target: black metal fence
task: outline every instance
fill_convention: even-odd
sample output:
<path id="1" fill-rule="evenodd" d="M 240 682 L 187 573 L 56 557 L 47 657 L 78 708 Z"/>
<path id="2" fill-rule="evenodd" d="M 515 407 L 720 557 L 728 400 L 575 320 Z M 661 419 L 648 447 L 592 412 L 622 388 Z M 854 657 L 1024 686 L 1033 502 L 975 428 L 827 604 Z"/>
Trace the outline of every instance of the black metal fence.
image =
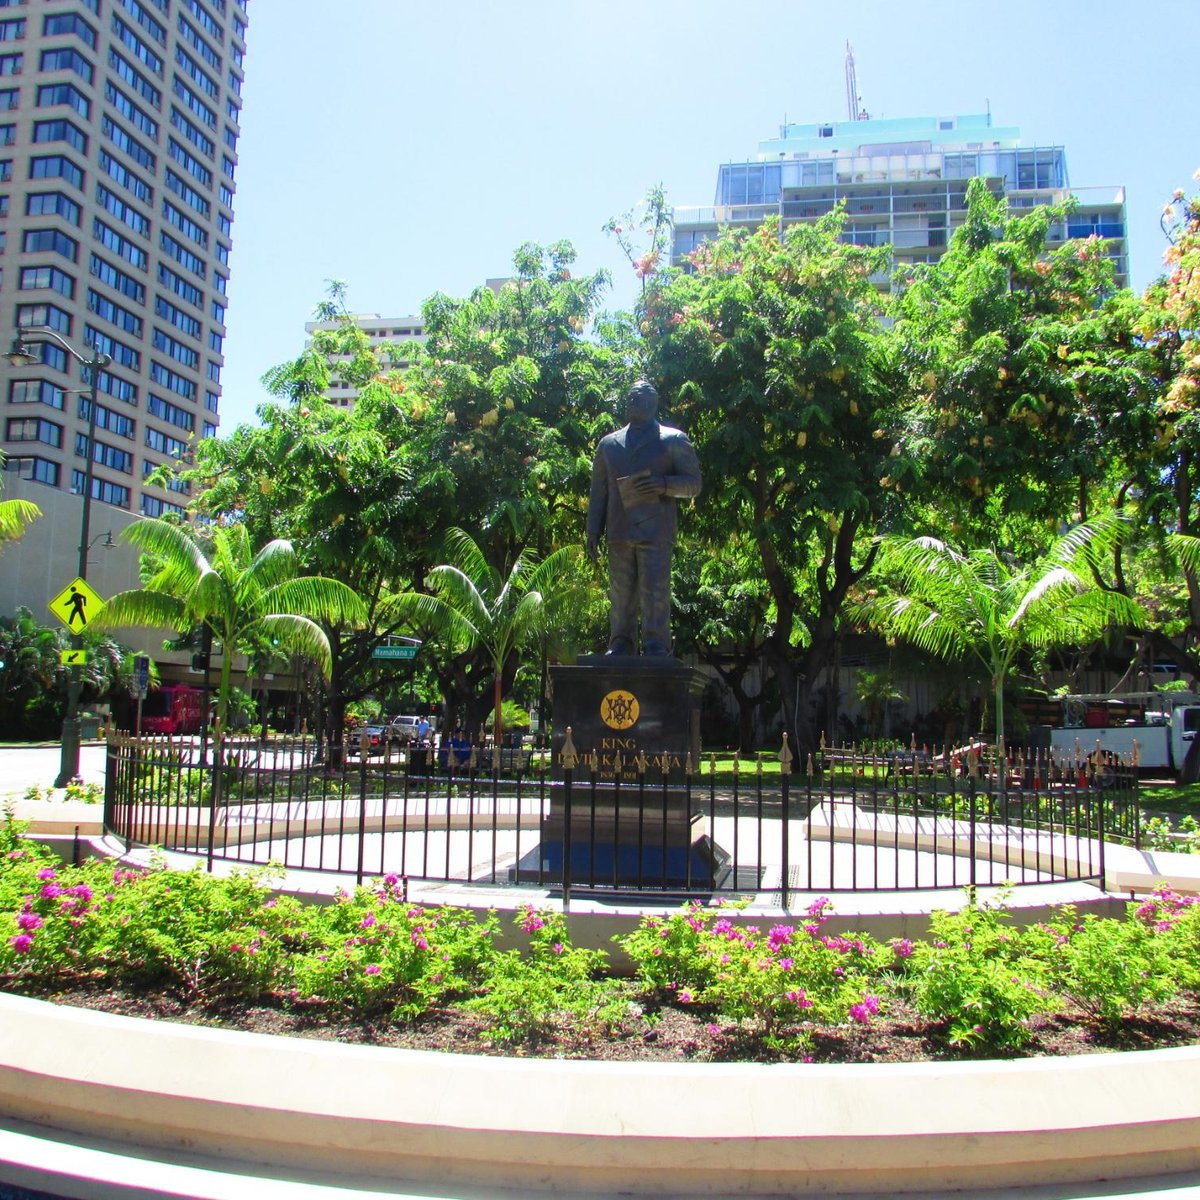
<path id="1" fill-rule="evenodd" d="M 554 779 L 536 756 L 471 754 L 464 761 L 411 751 L 351 761 L 338 769 L 317 760 L 311 738 L 226 745 L 218 764 L 194 738 L 131 738 L 115 733 L 110 739 L 105 801 L 105 829 L 126 842 L 244 864 L 278 863 L 289 870 L 346 873 L 360 880 L 389 874 L 444 883 L 535 886 L 598 893 L 767 894 L 786 904 L 791 893 L 945 888 L 1104 879 L 1105 840 L 1139 844 L 1136 774 L 1116 763 L 1013 758 L 1001 766 L 976 750 L 939 755 L 915 750 L 870 755 L 855 748 L 826 748 L 796 772 L 763 757 L 719 771 L 711 759 L 679 779 L 644 761 L 605 775 L 586 757 Z"/>

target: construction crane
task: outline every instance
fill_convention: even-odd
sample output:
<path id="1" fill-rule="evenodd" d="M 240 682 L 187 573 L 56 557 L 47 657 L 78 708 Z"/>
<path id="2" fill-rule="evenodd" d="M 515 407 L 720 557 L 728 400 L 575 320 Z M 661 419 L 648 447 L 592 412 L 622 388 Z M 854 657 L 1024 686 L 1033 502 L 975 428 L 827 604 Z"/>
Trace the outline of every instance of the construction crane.
<path id="1" fill-rule="evenodd" d="M 847 40 L 845 65 L 847 109 L 849 121 L 869 120 L 869 113 L 862 109 L 858 92 L 855 65 L 851 44 Z"/>

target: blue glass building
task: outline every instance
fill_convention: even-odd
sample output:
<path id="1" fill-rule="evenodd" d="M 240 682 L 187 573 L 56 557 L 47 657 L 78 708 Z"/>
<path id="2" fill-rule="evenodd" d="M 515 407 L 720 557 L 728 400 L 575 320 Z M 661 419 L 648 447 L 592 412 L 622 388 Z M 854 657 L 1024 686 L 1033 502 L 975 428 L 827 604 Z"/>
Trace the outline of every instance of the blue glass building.
<path id="1" fill-rule="evenodd" d="M 724 226 L 755 226 L 772 217 L 784 224 L 815 220 L 844 202 L 847 216 L 843 239 L 860 245 L 892 245 L 894 265 L 935 261 L 943 252 L 954 229 L 964 221 L 967 182 L 981 175 L 995 195 L 1005 197 L 1013 210 L 1058 202 L 1073 194 L 1079 203 L 1075 213 L 1050 231 L 1051 245 L 1094 234 L 1104 239 L 1121 285 L 1128 281 L 1127 221 L 1123 186 L 1072 188 L 1062 146 L 1022 146 L 1018 128 L 994 126 L 989 114 L 937 118 L 862 119 L 820 124 L 787 124 L 777 137 L 761 142 L 755 159 L 721 165 L 712 207 L 674 209 L 673 262 L 678 262 Z"/>

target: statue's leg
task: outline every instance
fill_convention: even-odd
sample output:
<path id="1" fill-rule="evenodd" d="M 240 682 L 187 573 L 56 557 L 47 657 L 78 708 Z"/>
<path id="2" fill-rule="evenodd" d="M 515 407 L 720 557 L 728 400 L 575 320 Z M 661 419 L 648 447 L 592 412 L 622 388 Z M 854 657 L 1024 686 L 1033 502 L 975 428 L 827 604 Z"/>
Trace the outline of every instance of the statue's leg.
<path id="1" fill-rule="evenodd" d="M 670 575 L 672 552 L 672 545 L 655 542 L 639 546 L 639 585 L 643 648 L 645 655 L 669 655 L 671 647 L 670 624 Z"/>
<path id="2" fill-rule="evenodd" d="M 616 541 L 608 543 L 610 619 L 610 637 L 608 653 L 620 655 L 636 654 L 637 645 L 637 566 L 635 546 L 627 541 Z"/>

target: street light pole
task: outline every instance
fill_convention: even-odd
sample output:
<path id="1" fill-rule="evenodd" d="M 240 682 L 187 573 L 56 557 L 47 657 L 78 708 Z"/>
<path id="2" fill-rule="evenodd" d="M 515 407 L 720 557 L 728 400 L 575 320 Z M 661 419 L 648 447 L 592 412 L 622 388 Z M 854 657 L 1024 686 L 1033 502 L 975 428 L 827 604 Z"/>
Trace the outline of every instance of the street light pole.
<path id="1" fill-rule="evenodd" d="M 99 370 L 111 362 L 110 357 L 91 348 L 94 357 L 90 358 L 80 352 L 48 325 L 20 328 L 6 357 L 12 366 L 29 366 L 40 361 L 40 356 L 30 349 L 29 342 L 51 342 L 58 345 L 80 364 L 82 369 L 89 373 L 88 402 L 89 408 L 85 446 L 85 464 L 78 565 L 78 577 L 86 582 L 94 472 L 95 432 L 97 419 Z M 81 666 L 76 662 L 71 669 L 67 710 L 63 723 L 60 768 L 55 787 L 65 787 L 79 775 L 80 740 L 79 701 L 82 690 Z M 75 647 L 82 646 L 81 634 L 73 634 Z"/>

